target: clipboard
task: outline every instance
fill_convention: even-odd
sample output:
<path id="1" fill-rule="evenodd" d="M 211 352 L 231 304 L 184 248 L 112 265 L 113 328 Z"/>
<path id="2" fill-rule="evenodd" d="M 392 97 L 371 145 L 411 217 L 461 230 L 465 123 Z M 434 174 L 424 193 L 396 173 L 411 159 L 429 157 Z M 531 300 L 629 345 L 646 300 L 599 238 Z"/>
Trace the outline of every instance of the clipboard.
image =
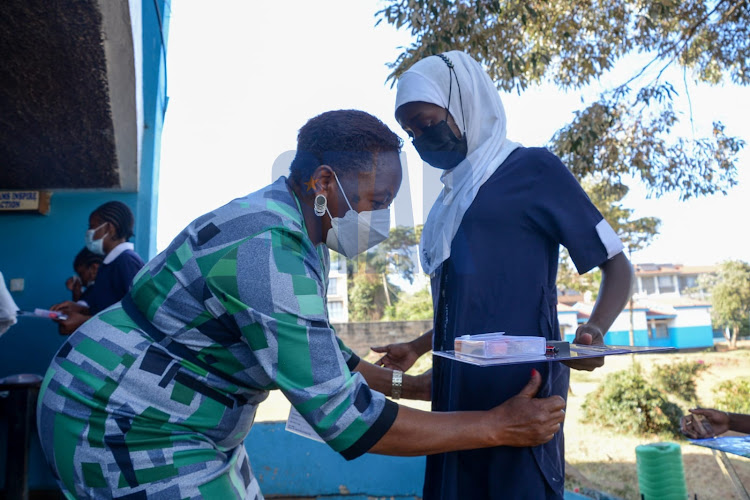
<path id="1" fill-rule="evenodd" d="M 453 350 L 439 351 L 433 351 L 433 355 L 477 366 L 492 366 L 522 364 L 527 363 L 554 362 L 576 360 L 601 357 L 613 355 L 634 354 L 661 353 L 677 351 L 675 347 L 617 346 L 612 345 L 598 346 L 571 344 L 569 346 L 569 353 L 562 354 L 507 356 L 491 358 L 484 358 L 457 353 Z"/>

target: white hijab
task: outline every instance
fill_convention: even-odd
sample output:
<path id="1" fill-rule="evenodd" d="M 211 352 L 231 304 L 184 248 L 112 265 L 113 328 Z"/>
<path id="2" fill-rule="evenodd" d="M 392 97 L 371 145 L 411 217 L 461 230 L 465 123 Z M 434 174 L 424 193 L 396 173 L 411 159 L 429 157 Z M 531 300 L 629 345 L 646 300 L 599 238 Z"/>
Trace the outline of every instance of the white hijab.
<path id="1" fill-rule="evenodd" d="M 396 101 L 396 109 L 403 104 L 416 101 L 431 103 L 448 109 L 462 133 L 467 137 L 468 151 L 466 159 L 452 169 L 446 171 L 441 177 L 443 188 L 432 208 L 423 229 L 420 246 L 420 258 L 424 272 L 431 274 L 450 256 L 451 244 L 465 213 L 472 203 L 480 188 L 513 151 L 521 145 L 506 138 L 506 118 L 502 101 L 494 84 L 478 62 L 463 52 L 453 51 L 443 54 L 450 59 L 455 69 L 455 76 L 442 59 L 436 56 L 429 56 L 417 62 L 399 78 Z M 453 78 L 450 99 L 448 103 L 451 80 Z"/>

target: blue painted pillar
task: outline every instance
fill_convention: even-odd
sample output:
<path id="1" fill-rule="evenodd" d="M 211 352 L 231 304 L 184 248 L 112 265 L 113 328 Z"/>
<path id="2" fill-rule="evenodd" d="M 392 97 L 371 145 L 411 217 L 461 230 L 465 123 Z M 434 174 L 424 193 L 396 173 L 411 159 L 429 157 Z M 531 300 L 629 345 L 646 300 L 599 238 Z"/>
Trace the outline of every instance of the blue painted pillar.
<path id="1" fill-rule="evenodd" d="M 143 124 L 136 227 L 136 251 L 147 261 L 156 254 L 156 219 L 158 204 L 158 193 L 161 134 L 168 101 L 167 94 L 166 45 L 168 37 L 169 5 L 163 0 L 142 0 L 143 86 Z"/>

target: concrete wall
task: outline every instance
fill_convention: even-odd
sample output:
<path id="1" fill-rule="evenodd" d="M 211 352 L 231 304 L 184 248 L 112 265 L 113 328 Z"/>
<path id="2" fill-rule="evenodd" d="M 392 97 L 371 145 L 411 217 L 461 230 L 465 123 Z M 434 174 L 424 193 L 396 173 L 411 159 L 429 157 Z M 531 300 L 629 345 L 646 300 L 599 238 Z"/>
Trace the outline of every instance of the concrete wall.
<path id="1" fill-rule="evenodd" d="M 340 339 L 351 349 L 361 357 L 366 356 L 370 351 L 370 346 L 381 346 L 393 343 L 408 341 L 413 339 L 432 328 L 432 320 L 427 321 L 368 322 L 337 324 L 332 325 Z"/>

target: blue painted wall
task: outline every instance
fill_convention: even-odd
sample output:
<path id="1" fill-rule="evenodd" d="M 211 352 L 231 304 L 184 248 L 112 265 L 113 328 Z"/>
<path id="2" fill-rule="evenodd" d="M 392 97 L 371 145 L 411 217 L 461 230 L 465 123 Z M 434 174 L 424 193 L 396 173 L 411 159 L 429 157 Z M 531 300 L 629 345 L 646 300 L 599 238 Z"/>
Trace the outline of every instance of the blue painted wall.
<path id="1" fill-rule="evenodd" d="M 143 85 L 144 123 L 138 193 L 104 192 L 53 192 L 50 215 L 0 214 L 0 232 L 3 236 L 3 243 L 0 247 L 0 268 L 7 282 L 13 278 L 25 278 L 25 291 L 12 294 L 20 309 L 47 308 L 53 304 L 70 298 L 70 293 L 64 286 L 65 280 L 73 274 L 72 263 L 75 256 L 84 245 L 84 235 L 88 225 L 88 215 L 98 206 L 107 201 L 118 200 L 128 204 L 134 212 L 136 219 L 136 234 L 133 240 L 137 251 L 146 261 L 155 254 L 156 210 L 161 132 L 166 107 L 165 80 L 165 60 L 155 2 L 142 2 Z M 44 319 L 21 318 L 0 340 L 0 376 L 23 372 L 43 374 L 63 339 L 58 335 L 56 325 Z M 164 30 L 163 39 L 167 39 L 168 16 L 163 0 L 157 0 Z"/>
<path id="2" fill-rule="evenodd" d="M 258 477 L 264 495 L 314 496 L 323 495 L 360 495 L 396 497 L 421 497 L 424 474 L 425 457 L 391 457 L 367 454 L 355 460 L 348 462 L 324 444 L 301 437 L 284 430 L 284 423 L 257 423 L 245 442 L 254 474 Z"/>
<path id="3" fill-rule="evenodd" d="M 136 193 L 93 193 L 55 192 L 52 197 L 50 215 L 0 215 L 0 230 L 3 235 L 3 243 L 0 247 L 0 268 L 8 286 L 10 278 L 24 278 L 26 287 L 22 293 L 11 293 L 20 309 L 47 308 L 54 304 L 71 298 L 70 293 L 65 287 L 65 280 L 74 274 L 72 267 L 74 257 L 84 246 L 84 236 L 88 226 L 88 217 L 96 207 L 109 200 L 120 200 L 135 209 L 137 197 Z M 57 326 L 50 320 L 33 318 L 19 318 L 18 323 L 9 329 L 0 339 L 0 377 L 16 373 L 44 373 L 51 359 L 64 339 L 57 332 Z"/>
<path id="4" fill-rule="evenodd" d="M 671 333 L 668 329 L 668 333 L 670 333 L 670 337 L 654 338 L 649 340 L 648 346 L 659 347 L 675 347 L 674 339 L 672 338 Z"/>
<path id="5" fill-rule="evenodd" d="M 53 192 L 50 215 L 0 215 L 0 268 L 7 282 L 12 278 L 25 278 L 25 291 L 11 294 L 20 308 L 48 307 L 53 304 L 70 298 L 70 292 L 64 287 L 65 280 L 73 274 L 72 266 L 73 258 L 84 245 L 84 237 L 90 212 L 105 201 L 118 200 L 129 205 L 134 212 L 136 220 L 136 234 L 133 240 L 137 251 L 146 261 L 155 254 L 155 246 L 158 174 L 161 133 L 166 106 L 165 77 L 165 59 L 166 47 L 162 48 L 155 2 L 142 2 L 142 38 L 144 129 L 142 133 L 141 157 L 138 193 L 94 192 Z M 44 373 L 52 357 L 64 340 L 57 332 L 56 324 L 44 319 L 23 318 L 0 338 L 0 377 L 17 373 Z M 38 441 L 35 436 L 31 451 L 30 485 L 33 490 L 55 488 L 55 483 L 41 454 Z M 0 485 L 4 485 L 6 425 L 0 416 Z M 166 43 L 169 17 L 164 0 L 156 0 L 164 29 L 163 38 Z"/>
<path id="6" fill-rule="evenodd" d="M 677 348 L 688 348 L 713 347 L 713 331 L 710 324 L 701 326 L 669 328 L 669 334 L 672 341 L 671 345 Z"/>
<path id="7" fill-rule="evenodd" d="M 136 219 L 134 243 L 138 252 L 146 261 L 155 254 L 156 214 L 158 194 L 158 174 L 161 134 L 166 105 L 165 80 L 166 48 L 162 49 L 162 37 L 159 32 L 159 17 L 164 30 L 163 39 L 166 43 L 169 16 L 165 9 L 164 0 L 157 0 L 159 15 L 154 2 L 142 2 L 143 92 L 144 120 L 138 193 L 104 192 L 53 192 L 50 215 L 0 214 L 0 232 L 3 236 L 3 243 L 0 247 L 0 268 L 7 282 L 12 278 L 25 278 L 25 291 L 12 294 L 20 309 L 43 308 L 70 298 L 70 293 L 64 286 L 65 280 L 73 274 L 72 262 L 76 254 L 84 245 L 84 235 L 88 225 L 88 216 L 98 205 L 111 200 L 119 200 L 129 205 L 134 212 Z M 63 340 L 52 322 L 40 319 L 23 318 L 0 339 L 0 377 L 19 372 L 44 373 L 49 362 Z"/>
<path id="8" fill-rule="evenodd" d="M 609 331 L 605 336 L 604 342 L 608 345 L 621 345 L 625 346 L 630 345 L 629 336 L 629 330 L 618 330 L 616 331 Z M 634 345 L 639 346 L 648 346 L 649 344 L 648 334 L 647 330 L 637 329 L 634 332 Z"/>
<path id="9" fill-rule="evenodd" d="M 680 349 L 690 348 L 709 347 L 713 346 L 713 332 L 710 325 L 686 327 L 670 327 L 668 330 L 669 337 L 649 339 L 647 330 L 634 330 L 635 346 L 674 347 Z M 605 336 L 605 343 L 609 345 L 629 345 L 629 331 L 610 331 Z M 566 340 L 572 341 L 573 336 L 566 336 Z"/>

